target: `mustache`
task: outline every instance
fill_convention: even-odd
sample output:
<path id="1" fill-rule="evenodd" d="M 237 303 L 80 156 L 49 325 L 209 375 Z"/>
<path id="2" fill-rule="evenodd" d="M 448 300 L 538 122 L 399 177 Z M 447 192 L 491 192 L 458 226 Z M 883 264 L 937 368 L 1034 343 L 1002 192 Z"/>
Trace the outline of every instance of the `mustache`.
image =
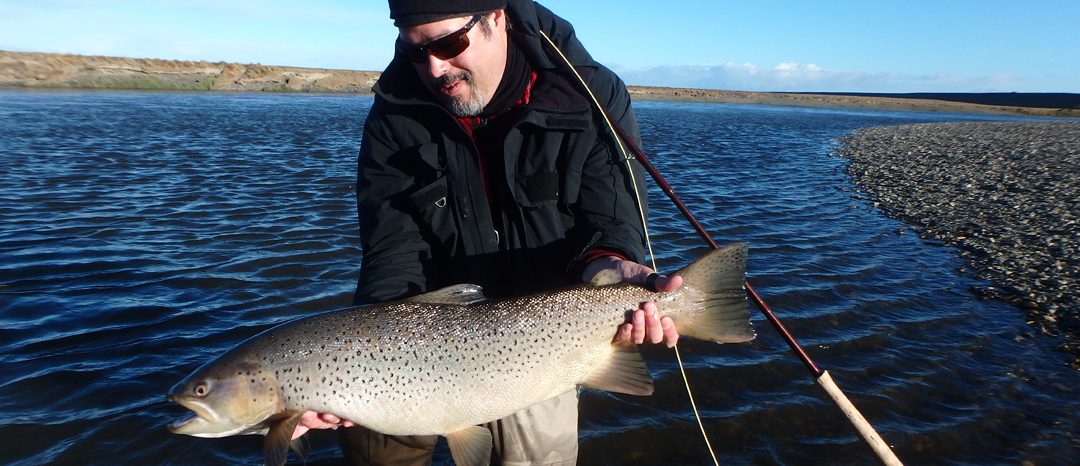
<path id="1" fill-rule="evenodd" d="M 437 86 L 441 87 L 445 87 L 459 80 L 466 81 L 471 80 L 471 74 L 467 71 L 463 70 L 455 73 L 448 73 L 443 75 L 439 77 L 436 81 Z"/>

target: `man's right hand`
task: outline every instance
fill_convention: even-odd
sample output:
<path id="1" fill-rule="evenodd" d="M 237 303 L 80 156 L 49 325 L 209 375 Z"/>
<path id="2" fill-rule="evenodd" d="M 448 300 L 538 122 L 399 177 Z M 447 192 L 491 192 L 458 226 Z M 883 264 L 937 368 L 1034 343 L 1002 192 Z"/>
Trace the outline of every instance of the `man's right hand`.
<path id="1" fill-rule="evenodd" d="M 661 317 L 654 302 L 648 301 L 641 304 L 639 308 L 633 312 L 628 322 L 619 326 L 612 343 L 628 343 L 639 344 L 648 343 L 657 344 L 662 343 L 671 348 L 677 343 L 679 335 L 674 323 L 670 317 Z M 657 292 L 673 292 L 682 286 L 682 276 L 658 276 L 652 284 L 648 284 L 648 277 L 653 274 L 653 270 L 647 266 L 612 256 L 606 256 L 594 260 L 585 266 L 581 281 L 588 282 L 604 269 L 615 269 L 625 282 L 654 287 Z"/>

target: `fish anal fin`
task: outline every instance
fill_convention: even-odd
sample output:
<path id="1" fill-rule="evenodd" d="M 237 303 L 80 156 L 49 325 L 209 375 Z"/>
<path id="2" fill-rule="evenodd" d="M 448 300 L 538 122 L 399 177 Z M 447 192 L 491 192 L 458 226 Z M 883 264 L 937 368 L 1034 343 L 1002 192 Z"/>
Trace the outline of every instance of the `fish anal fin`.
<path id="1" fill-rule="evenodd" d="M 641 355 L 638 351 L 636 345 L 613 345 L 613 352 L 607 361 L 602 365 L 596 368 L 582 384 L 586 387 L 595 389 L 641 396 L 649 396 L 654 392 L 653 380 Z"/>
<path id="2" fill-rule="evenodd" d="M 482 291 L 482 286 L 471 284 L 459 284 L 446 287 L 436 290 L 411 297 L 406 300 L 410 301 L 431 304 L 444 304 L 467 305 L 487 300 Z"/>
<path id="3" fill-rule="evenodd" d="M 489 466 L 493 443 L 490 431 L 484 427 L 472 426 L 449 433 L 445 435 L 454 463 L 459 466 Z"/>
<path id="4" fill-rule="evenodd" d="M 265 466 L 283 466 L 287 461 L 287 457 L 290 446 L 299 446 L 299 443 L 293 444 L 292 435 L 301 418 L 302 411 L 286 411 L 273 416 L 268 422 L 270 426 L 263 444 L 264 462 Z M 298 453 L 304 454 L 299 450 Z"/>

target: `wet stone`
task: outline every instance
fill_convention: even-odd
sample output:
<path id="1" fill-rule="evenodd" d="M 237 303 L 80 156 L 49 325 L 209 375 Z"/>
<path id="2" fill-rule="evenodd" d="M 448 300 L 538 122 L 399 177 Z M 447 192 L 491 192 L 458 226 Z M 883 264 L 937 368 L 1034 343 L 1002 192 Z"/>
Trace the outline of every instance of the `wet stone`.
<path id="1" fill-rule="evenodd" d="M 838 155 L 850 159 L 847 172 L 880 210 L 917 227 L 920 237 L 938 240 L 957 248 L 974 275 L 993 284 L 983 291 L 988 297 L 1010 301 L 1029 313 L 1029 319 L 1043 334 L 1064 336 L 1064 348 L 1074 356 L 1074 365 L 1080 367 L 1080 267 L 1080 171 L 1080 122 L 978 122 L 974 123 L 935 123 L 866 128 L 844 138 Z"/>

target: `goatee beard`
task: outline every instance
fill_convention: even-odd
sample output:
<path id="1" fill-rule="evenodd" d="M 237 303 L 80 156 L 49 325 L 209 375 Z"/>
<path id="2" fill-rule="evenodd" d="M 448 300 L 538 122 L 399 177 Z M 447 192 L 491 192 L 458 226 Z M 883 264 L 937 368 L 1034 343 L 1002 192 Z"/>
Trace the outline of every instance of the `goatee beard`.
<path id="1" fill-rule="evenodd" d="M 449 85 L 455 82 L 460 81 L 469 88 L 470 100 L 464 100 L 439 93 L 447 100 L 447 108 L 454 115 L 458 117 L 474 117 L 480 115 L 486 104 L 477 87 L 471 78 L 471 74 L 467 71 L 462 71 L 455 73 L 441 76 L 436 82 L 437 88 L 440 89 Z"/>

